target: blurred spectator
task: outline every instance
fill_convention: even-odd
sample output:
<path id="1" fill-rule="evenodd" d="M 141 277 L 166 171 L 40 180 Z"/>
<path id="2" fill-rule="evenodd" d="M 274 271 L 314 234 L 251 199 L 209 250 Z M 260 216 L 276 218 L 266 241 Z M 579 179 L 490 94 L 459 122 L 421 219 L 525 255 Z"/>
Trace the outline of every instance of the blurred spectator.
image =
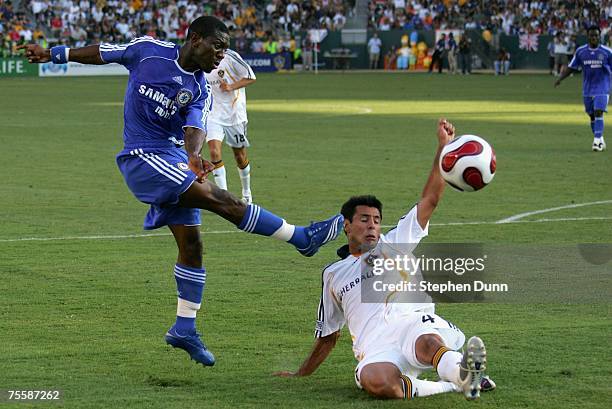
<path id="1" fill-rule="evenodd" d="M 375 32 L 368 42 L 367 46 L 369 58 L 369 69 L 377 69 L 379 60 L 382 42 Z"/>
<path id="2" fill-rule="evenodd" d="M 452 31 L 449 35 L 447 42 L 447 55 L 449 67 L 449 72 L 452 74 L 456 74 L 457 70 L 457 54 L 458 46 L 453 35 Z"/>
<path id="3" fill-rule="evenodd" d="M 394 44 L 385 55 L 384 60 L 384 69 L 387 70 L 395 70 L 398 57 L 398 52 L 397 48 Z"/>
<path id="4" fill-rule="evenodd" d="M 442 33 L 440 39 L 436 43 L 430 66 L 428 71 L 431 73 L 435 64 L 437 64 L 438 69 L 438 73 L 441 74 L 443 67 L 443 60 L 445 52 L 446 42 L 446 35 Z"/>
<path id="5" fill-rule="evenodd" d="M 461 69 L 463 74 L 471 74 L 471 65 L 472 61 L 471 50 L 471 41 L 465 33 L 461 38 L 459 44 L 459 53 Z"/>
<path id="6" fill-rule="evenodd" d="M 566 57 L 568 45 L 564 36 L 562 32 L 558 32 L 555 36 L 554 41 L 555 66 L 555 76 L 559 76 L 566 64 Z"/>
<path id="7" fill-rule="evenodd" d="M 307 71 L 311 70 L 313 67 L 313 59 L 314 43 L 312 42 L 310 34 L 307 34 L 302 42 L 302 51 L 303 69 Z"/>
<path id="8" fill-rule="evenodd" d="M 495 75 L 508 75 L 510 66 L 510 53 L 503 48 L 501 48 L 498 53 L 498 55 L 494 63 Z"/>

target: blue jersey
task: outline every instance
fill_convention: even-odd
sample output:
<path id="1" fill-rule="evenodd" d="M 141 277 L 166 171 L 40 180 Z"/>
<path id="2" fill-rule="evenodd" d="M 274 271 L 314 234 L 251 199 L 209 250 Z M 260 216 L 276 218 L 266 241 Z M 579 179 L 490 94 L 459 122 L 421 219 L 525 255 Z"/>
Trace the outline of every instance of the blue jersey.
<path id="1" fill-rule="evenodd" d="M 139 148 L 164 148 L 183 143 L 183 128 L 191 126 L 206 131 L 206 120 L 212 105 L 212 93 L 202 71 L 189 72 L 182 69 L 178 63 L 179 46 L 169 42 L 160 41 L 149 37 L 139 37 L 127 44 L 115 45 L 103 43 L 99 47 L 102 60 L 109 63 L 114 62 L 125 66 L 130 73 L 124 100 L 124 143 L 126 149 Z"/>
<path id="2" fill-rule="evenodd" d="M 583 96 L 587 96 L 608 95 L 610 91 L 610 78 L 612 66 L 612 49 L 601 45 L 596 48 L 590 48 L 587 44 L 578 48 L 568 67 L 575 70 L 581 70 L 583 77 Z"/>

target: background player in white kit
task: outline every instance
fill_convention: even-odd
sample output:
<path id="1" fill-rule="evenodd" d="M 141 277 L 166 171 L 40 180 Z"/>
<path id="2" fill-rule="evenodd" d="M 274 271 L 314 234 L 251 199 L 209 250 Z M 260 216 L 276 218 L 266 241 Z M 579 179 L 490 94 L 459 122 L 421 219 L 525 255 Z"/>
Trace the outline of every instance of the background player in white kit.
<path id="1" fill-rule="evenodd" d="M 222 189 L 227 190 L 226 172 L 222 156 L 222 145 L 223 139 L 232 148 L 237 166 L 242 186 L 242 200 L 248 204 L 252 203 L 252 196 L 250 186 L 250 164 L 247 157 L 246 148 L 250 146 L 247 134 L 246 88 L 257 80 L 252 69 L 241 57 L 237 52 L 228 49 L 218 68 L 207 75 L 207 81 L 211 85 L 213 93 L 213 107 L 208 120 L 207 139 L 211 160 L 215 168 L 213 172 L 215 183 Z"/>
<path id="2" fill-rule="evenodd" d="M 307 376 L 313 373 L 329 354 L 335 345 L 343 326 L 347 323 L 353 342 L 353 349 L 358 362 L 355 374 L 356 383 L 372 395 L 382 398 L 410 398 L 448 392 L 463 392 L 468 399 L 478 399 L 481 388 L 491 391 L 496 385 L 483 375 L 486 367 L 486 351 L 481 338 L 473 337 L 469 340 L 464 355 L 456 351 L 464 344 L 465 336 L 457 327 L 434 313 L 435 306 L 430 299 L 420 303 L 369 303 L 362 300 L 362 284 L 375 278 L 365 272 L 378 244 L 399 248 L 398 244 L 411 244 L 414 248 L 428 233 L 429 220 L 442 195 L 445 183 L 440 174 L 438 163 L 441 150 L 455 135 L 454 125 L 441 118 L 438 125 L 438 147 L 431 172 L 422 193 L 421 200 L 398 222 L 397 226 L 386 234 L 381 234 L 382 203 L 373 196 L 354 196 L 343 205 L 344 229 L 349 242 L 337 252 L 341 259 L 327 266 L 323 272 L 321 297 L 315 334 L 316 342 L 310 354 L 296 372 L 276 372 L 277 376 Z M 416 379 L 419 374 L 433 366 L 443 381 L 435 382 Z"/>

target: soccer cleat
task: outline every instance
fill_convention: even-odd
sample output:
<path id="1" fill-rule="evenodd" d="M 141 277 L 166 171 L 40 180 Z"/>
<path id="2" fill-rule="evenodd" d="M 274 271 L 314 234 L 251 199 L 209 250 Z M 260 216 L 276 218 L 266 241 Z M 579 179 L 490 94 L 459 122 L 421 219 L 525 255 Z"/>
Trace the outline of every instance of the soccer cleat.
<path id="1" fill-rule="evenodd" d="M 320 247 L 329 242 L 336 239 L 342 229 L 344 218 L 341 214 L 339 214 L 321 222 L 312 222 L 309 227 L 306 228 L 306 234 L 309 240 L 308 246 L 302 249 L 297 249 L 303 256 L 310 257 L 317 253 Z"/>
<path id="2" fill-rule="evenodd" d="M 243 194 L 241 199 L 243 203 L 245 203 L 248 207 L 248 205 L 252 204 L 253 200 L 252 201 L 252 196 L 250 194 L 248 195 Z"/>
<path id="3" fill-rule="evenodd" d="M 601 152 L 605 150 L 606 148 L 606 144 L 604 140 L 603 136 L 599 138 L 594 138 L 593 144 L 592 146 L 592 150 L 597 152 Z"/>
<path id="4" fill-rule="evenodd" d="M 484 343 L 479 337 L 474 336 L 469 339 L 460 365 L 460 386 L 467 400 L 479 399 L 482 387 L 482 381 L 484 372 L 486 368 L 486 351 Z"/>
<path id="5" fill-rule="evenodd" d="M 175 348 L 179 348 L 184 350 L 190 355 L 191 359 L 206 366 L 213 366 L 215 363 L 215 356 L 209 351 L 200 338 L 200 334 L 194 331 L 186 335 L 180 335 L 173 326 L 165 335 L 165 342 Z"/>
<path id="6" fill-rule="evenodd" d="M 481 380 L 480 384 L 481 388 L 481 392 L 489 392 L 495 390 L 496 386 L 495 382 L 488 376 L 484 375 Z"/>

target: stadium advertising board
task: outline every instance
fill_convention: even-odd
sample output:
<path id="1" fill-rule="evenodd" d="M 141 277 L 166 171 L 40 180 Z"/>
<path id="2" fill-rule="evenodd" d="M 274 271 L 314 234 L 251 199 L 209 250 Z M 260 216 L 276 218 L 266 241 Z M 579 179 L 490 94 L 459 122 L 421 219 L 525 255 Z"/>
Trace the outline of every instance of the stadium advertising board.
<path id="1" fill-rule="evenodd" d="M 50 63 L 40 64 L 38 68 L 38 73 L 40 77 L 57 76 L 85 76 L 128 75 L 129 73 L 127 69 L 119 64 L 95 65 L 85 65 L 74 62 L 70 62 L 67 64 L 56 64 Z"/>
<path id="2" fill-rule="evenodd" d="M 38 68 L 28 63 L 26 59 L 22 58 L 0 58 L 0 77 L 9 76 L 38 76 Z"/>
<path id="3" fill-rule="evenodd" d="M 242 55 L 243 59 L 250 65 L 255 72 L 275 72 L 281 70 L 286 70 L 291 69 L 291 55 L 288 51 L 281 53 L 270 54 L 266 53 L 251 53 Z"/>

